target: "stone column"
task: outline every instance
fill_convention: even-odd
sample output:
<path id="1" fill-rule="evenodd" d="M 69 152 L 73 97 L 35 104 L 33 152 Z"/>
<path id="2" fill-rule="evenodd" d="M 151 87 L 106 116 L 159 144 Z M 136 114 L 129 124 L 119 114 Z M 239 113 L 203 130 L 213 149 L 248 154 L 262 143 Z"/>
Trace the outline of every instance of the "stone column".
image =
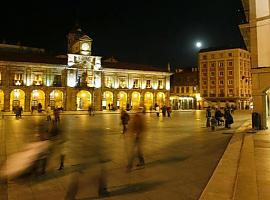
<path id="1" fill-rule="evenodd" d="M 7 90 L 4 90 L 4 111 L 8 111 L 7 112 L 11 111 L 12 107 L 11 109 L 10 99 L 10 95 L 11 91 L 9 89 L 5 89 Z"/>
<path id="2" fill-rule="evenodd" d="M 93 93 L 94 93 L 94 107 L 96 111 L 101 111 L 102 109 L 102 92 L 101 88 L 97 88 L 99 89 L 95 89 Z"/>
<path id="3" fill-rule="evenodd" d="M 30 105 L 31 91 L 30 89 L 23 90 L 25 91 L 25 105 L 23 109 L 25 110 L 23 111 L 30 112 Z"/>
<path id="4" fill-rule="evenodd" d="M 45 110 L 50 103 L 50 95 L 51 91 L 52 90 L 49 89 L 45 90 Z"/>

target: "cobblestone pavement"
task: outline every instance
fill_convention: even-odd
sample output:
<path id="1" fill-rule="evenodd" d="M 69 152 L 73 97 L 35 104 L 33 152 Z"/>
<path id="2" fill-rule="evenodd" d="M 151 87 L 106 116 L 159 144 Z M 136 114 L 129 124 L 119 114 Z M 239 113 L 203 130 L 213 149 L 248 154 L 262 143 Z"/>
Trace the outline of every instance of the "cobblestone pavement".
<path id="1" fill-rule="evenodd" d="M 46 174 L 39 176 L 30 176 L 15 180 L 8 180 L 7 184 L 1 183 L 1 199 L 17 200 L 34 199 L 64 199 L 68 187 L 72 176 L 78 174 L 79 188 L 76 199 L 97 199 L 97 175 L 100 169 L 96 162 L 99 148 L 106 156 L 106 164 L 109 196 L 103 199 L 198 199 L 212 174 L 231 137 L 231 132 L 251 116 L 248 112 L 236 112 L 232 130 L 226 130 L 219 127 L 217 131 L 213 132 L 205 128 L 205 111 L 185 111 L 180 112 L 174 112 L 172 118 L 164 117 L 157 118 L 154 113 L 144 115 L 147 126 L 145 146 L 144 150 L 146 165 L 143 169 L 136 168 L 129 173 L 125 173 L 126 160 L 125 139 L 121 133 L 120 118 L 118 114 L 111 115 L 107 114 L 90 117 L 86 115 L 61 115 L 61 128 L 67 141 L 52 152 L 49 160 Z M 9 116 L 0 121 L 1 125 L 1 153 L 0 158 L 2 163 L 5 157 L 17 152 L 26 144 L 37 139 L 36 134 L 46 128 L 45 116 L 27 116 L 15 121 L 14 117 Z M 64 170 L 58 171 L 58 159 L 60 152 L 66 155 Z"/>

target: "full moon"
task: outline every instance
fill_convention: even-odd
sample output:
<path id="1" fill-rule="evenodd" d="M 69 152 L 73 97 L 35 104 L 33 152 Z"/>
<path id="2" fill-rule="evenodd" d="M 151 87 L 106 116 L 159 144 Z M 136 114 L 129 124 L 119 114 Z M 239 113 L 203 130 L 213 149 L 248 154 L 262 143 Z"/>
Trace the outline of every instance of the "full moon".
<path id="1" fill-rule="evenodd" d="M 202 43 L 200 42 L 196 42 L 196 44 L 195 44 L 197 48 L 198 48 L 202 47 Z"/>

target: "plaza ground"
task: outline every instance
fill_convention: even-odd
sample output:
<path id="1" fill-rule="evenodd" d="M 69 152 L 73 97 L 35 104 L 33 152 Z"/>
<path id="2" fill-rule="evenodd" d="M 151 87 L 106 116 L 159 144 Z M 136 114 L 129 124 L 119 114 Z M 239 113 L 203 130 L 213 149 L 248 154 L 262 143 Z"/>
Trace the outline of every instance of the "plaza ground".
<path id="1" fill-rule="evenodd" d="M 47 174 L 37 177 L 33 176 L 18 180 L 9 180 L 1 186 L 1 199 L 64 199 L 71 177 L 79 173 L 79 190 L 76 199 L 97 199 L 97 176 L 99 169 L 96 160 L 97 148 L 105 152 L 107 169 L 108 189 L 111 195 L 105 199 L 198 199 L 208 182 L 225 150 L 234 130 L 250 118 L 250 113 L 241 111 L 234 113 L 235 121 L 231 130 L 220 128 L 214 132 L 205 127 L 205 111 L 175 111 L 172 118 L 164 117 L 157 118 L 155 113 L 148 113 L 144 116 L 147 127 L 145 146 L 145 155 L 146 165 L 144 169 L 133 170 L 130 174 L 125 172 L 126 160 L 126 155 L 119 114 L 105 114 L 98 113 L 94 116 L 66 114 L 61 116 L 61 128 L 67 140 L 61 148 L 60 152 L 65 152 L 66 156 L 65 170 L 57 171 L 59 151 L 53 152 L 49 160 Z M 1 121 L 1 163 L 7 156 L 17 152 L 26 144 L 35 140 L 38 132 L 45 129 L 45 116 L 25 116 L 19 120 L 15 120 L 14 116 L 6 116 Z"/>

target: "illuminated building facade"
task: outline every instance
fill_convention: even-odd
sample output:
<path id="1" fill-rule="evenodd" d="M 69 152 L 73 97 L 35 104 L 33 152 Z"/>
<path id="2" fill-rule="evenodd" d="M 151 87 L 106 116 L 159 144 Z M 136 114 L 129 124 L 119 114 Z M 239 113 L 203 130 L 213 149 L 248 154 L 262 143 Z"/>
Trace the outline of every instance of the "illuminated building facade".
<path id="1" fill-rule="evenodd" d="M 269 91 L 270 85 L 270 33 L 270 0 L 242 0 L 243 5 L 245 13 L 246 21 L 240 25 L 240 29 L 245 42 L 248 49 L 251 53 L 252 61 L 251 69 L 252 75 L 252 81 L 253 83 L 252 88 L 253 92 L 254 112 L 258 112 L 261 117 L 261 128 L 263 129 L 267 128 L 267 119 L 270 114 L 270 89 Z"/>
<path id="2" fill-rule="evenodd" d="M 127 108 L 134 109 L 145 106 L 146 110 L 152 108 L 156 103 L 161 106 L 169 103 L 170 92 L 170 77 L 171 73 L 162 71 L 157 68 L 150 66 L 125 63 L 118 62 L 114 59 L 109 59 L 102 61 L 100 56 L 91 56 L 92 39 L 85 35 L 80 28 L 76 28 L 68 34 L 68 54 L 59 56 L 48 56 L 43 49 L 32 48 L 15 45 L 0 44 L 0 109 L 6 111 L 10 111 L 16 106 L 22 106 L 24 111 L 29 111 L 36 108 L 41 103 L 43 110 L 49 105 L 71 111 L 80 110 L 87 110 L 90 105 L 97 110 L 102 110 L 112 108 L 116 109 Z"/>
<path id="3" fill-rule="evenodd" d="M 174 110 L 185 109 L 200 109 L 201 105 L 200 104 L 199 83 L 198 74 L 198 68 L 188 68 L 184 69 L 176 69 L 174 74 L 171 78 L 171 83 L 172 87 L 171 91 L 171 95 L 170 99 L 172 107 Z"/>
<path id="4" fill-rule="evenodd" d="M 199 66 L 200 88 L 200 93 L 203 100 L 203 107 L 214 106 L 224 108 L 226 103 L 233 105 L 238 109 L 246 109 L 250 107 L 252 91 L 251 76 L 250 53 L 243 49 L 235 48 L 233 49 L 206 49 L 200 50 L 199 55 Z"/>

